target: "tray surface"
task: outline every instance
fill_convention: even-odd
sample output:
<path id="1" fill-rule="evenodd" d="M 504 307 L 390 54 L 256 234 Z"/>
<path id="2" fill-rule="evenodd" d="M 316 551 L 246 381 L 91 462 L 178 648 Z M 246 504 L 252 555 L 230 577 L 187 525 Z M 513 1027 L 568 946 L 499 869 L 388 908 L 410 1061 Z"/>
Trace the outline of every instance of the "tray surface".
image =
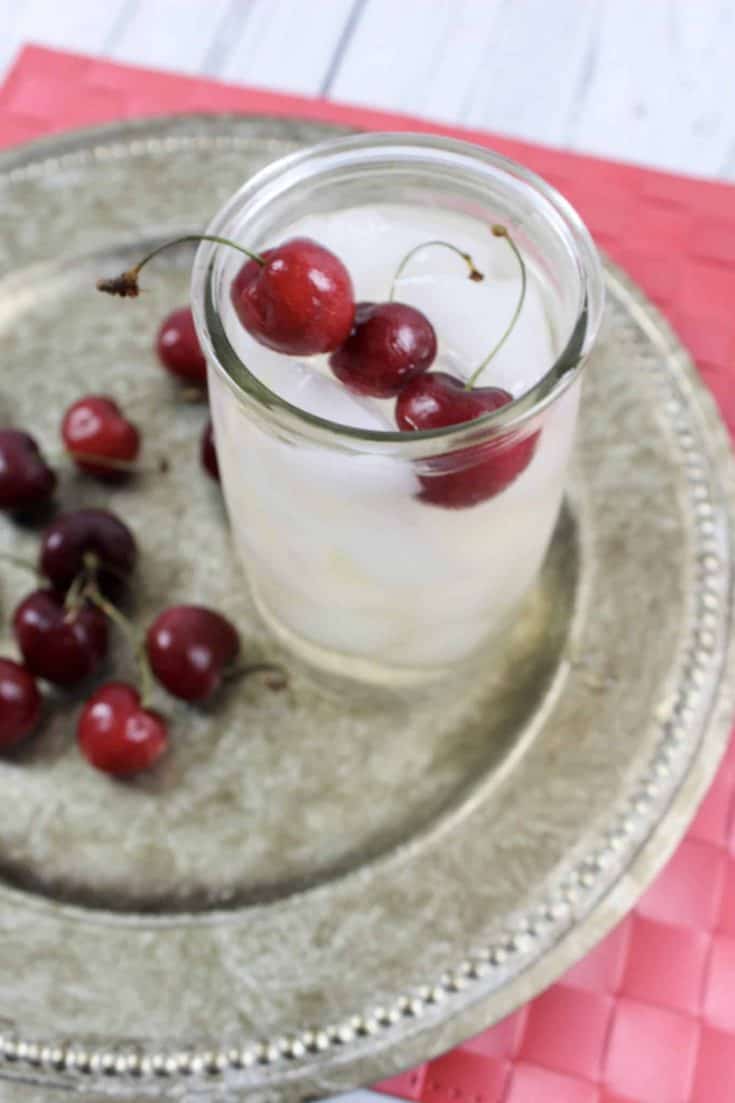
<path id="1" fill-rule="evenodd" d="M 177 1095 L 183 1082 L 214 1097 L 241 1086 L 264 1096 L 303 1096 L 374 1078 L 445 1048 L 528 999 L 596 941 L 631 903 L 674 848 L 725 747 L 730 711 L 732 462 L 726 437 L 687 357 L 659 316 L 619 272 L 607 267 L 609 306 L 600 346 L 589 366 L 570 496 L 542 576 L 498 666 L 459 695 L 442 688 L 409 699 L 332 700 L 294 674 L 289 690 L 276 695 L 254 682 L 229 689 L 208 709 L 172 708 L 173 751 L 156 771 L 130 785 L 115 784 L 89 770 L 77 754 L 72 735 L 79 697 L 55 701 L 37 738 L 0 764 L 0 795 L 5 811 L 0 841 L 0 1010 L 6 1073 L 62 1084 L 78 1078 L 130 1097 Z M 199 227 L 245 177 L 273 157 L 334 132 L 323 125 L 272 119 L 193 117 L 120 125 L 39 143 L 0 160 L 0 352 L 0 422 L 26 426 L 54 453 L 62 409 L 83 392 L 110 392 L 142 427 L 148 460 L 167 456 L 171 469 L 111 490 L 107 503 L 130 521 L 143 551 L 133 609 L 142 622 L 173 601 L 202 601 L 230 612 L 254 657 L 280 656 L 255 616 L 232 558 L 218 491 L 199 471 L 197 441 L 206 410 L 185 402 L 153 362 L 152 340 L 163 313 L 186 299 L 191 252 L 177 251 L 149 272 L 140 301 L 114 304 L 92 291 L 95 275 L 118 270 L 158 237 Z M 64 508 L 104 502 L 108 491 L 66 470 L 58 498 Z M 0 596 L 4 642 L 11 609 L 29 585 L 21 572 L 3 566 Z M 38 533 L 2 521 L 0 547 L 33 556 Z M 110 665 L 123 674 L 127 660 L 121 652 Z"/>

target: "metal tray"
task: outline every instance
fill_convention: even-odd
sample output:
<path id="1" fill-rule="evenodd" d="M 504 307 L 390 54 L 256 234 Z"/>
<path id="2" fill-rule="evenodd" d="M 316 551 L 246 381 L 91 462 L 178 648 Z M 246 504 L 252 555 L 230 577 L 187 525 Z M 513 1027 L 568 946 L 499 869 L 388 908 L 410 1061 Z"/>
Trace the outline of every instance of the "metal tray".
<path id="1" fill-rule="evenodd" d="M 0 764 L 0 1032 L 0 1071 L 9 1077 L 125 1098 L 298 1099 L 375 1079 L 449 1047 L 527 1000 L 591 947 L 631 904 L 673 849 L 713 773 L 727 737 L 733 694 L 731 535 L 735 481 L 727 436 L 682 347 L 636 287 L 608 266 L 609 307 L 600 347 L 589 368 L 570 496 L 541 579 L 499 665 L 461 694 L 444 687 L 407 700 L 331 699 L 295 675 L 281 695 L 251 683 L 231 688 L 211 707 L 194 710 L 166 704 L 175 730 L 173 751 L 156 771 L 132 784 L 113 783 L 81 762 L 72 736 L 79 699 L 58 698 L 37 738 Z M 249 173 L 277 155 L 331 133 L 325 126 L 269 118 L 183 117 L 112 126 L 39 143 L 0 158 L 1 263 L 0 298 L 0 420 L 29 427 L 53 453 L 62 409 L 82 392 L 103 391 L 118 396 L 142 427 L 148 459 L 170 458 L 170 469 L 109 491 L 66 470 L 59 495 L 62 506 L 105 502 L 129 519 L 144 553 L 134 603 L 141 621 L 172 600 L 201 600 L 230 611 L 254 657 L 279 654 L 258 623 L 230 553 L 219 490 L 199 472 L 197 439 L 206 411 L 186 402 L 155 364 L 151 342 L 163 312 L 186 298 L 191 253 L 176 253 L 147 273 L 146 294 L 134 303 L 113 303 L 93 291 L 95 275 L 119 270 L 151 241 L 180 230 L 196 230 Z M 21 572 L 2 567 L 2 636 L 14 604 L 29 585 Z M 2 519 L 0 547 L 33 556 L 38 534 Z M 123 674 L 127 661 L 121 653 L 110 666 Z"/>

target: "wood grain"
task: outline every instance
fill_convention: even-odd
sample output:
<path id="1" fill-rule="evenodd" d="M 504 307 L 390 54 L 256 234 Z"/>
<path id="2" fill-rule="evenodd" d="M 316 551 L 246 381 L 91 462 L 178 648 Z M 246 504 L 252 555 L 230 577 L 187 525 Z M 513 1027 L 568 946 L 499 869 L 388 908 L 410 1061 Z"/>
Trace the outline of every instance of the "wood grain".
<path id="1" fill-rule="evenodd" d="M 374 105 L 679 172 L 735 180 L 735 5 L 729 0 L 580 0 L 397 0 L 113 0 L 102 3 L 91 0 L 0 0 L 0 78 L 25 41 L 110 56 L 120 60 L 303 94 Z"/>

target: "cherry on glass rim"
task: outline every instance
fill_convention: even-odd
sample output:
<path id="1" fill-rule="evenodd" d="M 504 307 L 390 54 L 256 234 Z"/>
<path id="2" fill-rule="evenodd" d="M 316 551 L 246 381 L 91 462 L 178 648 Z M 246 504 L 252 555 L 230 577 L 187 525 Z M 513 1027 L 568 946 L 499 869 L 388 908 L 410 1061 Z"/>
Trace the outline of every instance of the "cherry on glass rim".
<path id="1" fill-rule="evenodd" d="M 353 329 L 346 341 L 331 354 L 329 361 L 330 367 L 335 376 L 351 390 L 357 393 L 382 398 L 394 397 L 409 382 L 418 375 L 428 370 L 435 358 L 437 350 L 437 339 L 433 326 L 422 312 L 409 305 L 394 301 L 378 303 L 362 302 L 356 305 Z"/>
<path id="2" fill-rule="evenodd" d="M 53 493 L 57 482 L 56 475 L 46 462 L 35 439 L 29 434 L 21 430 L 10 428 L 0 429 L 0 510 L 19 511 L 36 506 L 47 501 Z"/>
<path id="3" fill-rule="evenodd" d="M 119 682 L 111 682 L 103 686 L 93 694 L 85 704 L 78 721 L 77 736 L 79 747 L 90 764 L 98 770 L 119 778 L 131 777 L 153 766 L 165 752 L 168 744 L 168 728 L 165 718 L 155 710 L 144 707 L 139 693 L 133 686 Z"/>
<path id="4" fill-rule="evenodd" d="M 0 750 L 5 750 L 17 744 L 30 735 L 37 725 L 41 710 L 41 696 L 34 677 L 23 665 L 6 658 L 0 658 Z"/>
<path id="5" fill-rule="evenodd" d="M 106 395 L 87 395 L 73 403 L 65 413 L 61 429 L 64 446 L 80 469 L 108 481 L 118 481 L 125 478 L 130 472 L 128 465 L 132 465 L 140 452 L 140 435 L 136 426 L 125 417 L 117 403 Z M 105 465 L 105 460 L 113 461 Z"/>
<path id="6" fill-rule="evenodd" d="M 234 249 L 246 255 L 248 259 L 233 280 L 230 291 L 234 308 L 245 329 L 260 343 L 288 355 L 311 355 L 331 352 L 349 335 L 354 315 L 354 293 L 349 272 L 337 256 L 324 246 L 307 237 L 292 238 L 260 253 L 219 235 L 198 234 L 182 236 L 163 243 L 152 250 L 135 265 L 117 276 L 97 279 L 98 291 L 124 298 L 135 298 L 140 294 L 139 277 L 144 266 L 161 252 L 182 243 L 207 241 Z"/>
<path id="7" fill-rule="evenodd" d="M 306 356 L 332 352 L 349 336 L 355 315 L 354 293 L 349 272 L 336 255 L 312 239 L 298 236 L 264 251 L 259 259 L 247 259 L 232 282 L 231 297 L 235 311 L 243 326 L 259 343 L 285 354 Z"/>
<path id="8" fill-rule="evenodd" d="M 425 461 L 424 472 L 418 477 L 421 485 L 420 499 L 428 503 L 447 508 L 466 508 L 496 497 L 520 476 L 532 459 L 538 442 L 539 430 L 524 435 L 520 432 L 501 433 L 487 441 Z M 441 429 L 468 422 L 501 408 L 513 400 L 511 394 L 499 387 L 475 387 L 469 390 L 463 380 L 442 372 L 436 372 L 420 376 L 405 387 L 396 401 L 396 423 L 403 432 Z"/>
<path id="9" fill-rule="evenodd" d="M 224 616 L 206 607 L 193 605 L 178 605 L 164 610 L 149 628 L 146 638 L 146 647 L 149 663 L 156 678 L 173 695 L 188 701 L 202 700 L 212 695 L 220 685 L 226 668 L 231 665 L 238 653 L 240 644 L 237 630 Z"/>
<path id="10" fill-rule="evenodd" d="M 93 673 L 107 654 L 108 632 L 106 617 L 94 606 L 86 602 L 76 608 L 67 609 L 62 595 L 50 588 L 32 591 L 18 606 L 13 617 L 14 633 L 26 666 L 31 673 L 56 685 L 66 687 L 81 681 Z"/>

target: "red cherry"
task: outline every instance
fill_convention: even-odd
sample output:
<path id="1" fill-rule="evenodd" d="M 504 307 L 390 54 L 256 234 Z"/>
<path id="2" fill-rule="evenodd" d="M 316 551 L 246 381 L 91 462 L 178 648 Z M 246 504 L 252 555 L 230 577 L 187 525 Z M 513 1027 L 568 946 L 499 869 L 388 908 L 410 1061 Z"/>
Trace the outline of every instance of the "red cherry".
<path id="1" fill-rule="evenodd" d="M 23 431 L 12 429 L 0 429 L 0 510 L 21 510 L 46 501 L 52 494 L 56 485 L 56 475 L 46 463 L 33 437 Z"/>
<path id="2" fill-rule="evenodd" d="M 436 355 L 437 343 L 435 331 L 425 315 L 413 307 L 398 302 L 373 303 L 363 302 L 356 305 L 354 327 L 349 337 L 330 357 L 329 363 L 334 375 L 351 390 L 357 393 L 384 398 L 396 396 L 404 385 L 430 367 Z"/>
<path id="3" fill-rule="evenodd" d="M 0 658 L 0 749 L 4 750 L 13 746 L 32 733 L 39 719 L 41 706 L 41 697 L 35 680 L 30 672 L 19 664 L 8 659 Z"/>
<path id="4" fill-rule="evenodd" d="M 436 473 L 420 475 L 422 500 L 448 508 L 465 508 L 494 497 L 509 486 L 526 469 L 534 454 L 539 432 L 523 437 L 509 433 L 483 443 L 439 457 L 429 463 Z M 402 431 L 434 430 L 470 421 L 512 402 L 512 395 L 500 388 L 490 387 L 467 389 L 464 382 L 446 373 L 436 372 L 418 377 L 404 388 L 396 401 L 396 422 Z"/>
<path id="5" fill-rule="evenodd" d="M 89 552 L 96 554 L 100 564 L 98 579 L 100 586 L 112 592 L 119 590 L 121 579 L 130 574 L 136 562 L 137 550 L 134 538 L 128 527 L 111 512 L 99 509 L 83 509 L 60 515 L 46 530 L 42 539 L 39 563 L 39 570 L 60 590 L 66 590 L 83 569 L 85 554 Z"/>
<path id="6" fill-rule="evenodd" d="M 86 703 L 78 721 L 77 736 L 80 749 L 92 766 L 99 770 L 117 777 L 129 777 L 151 767 L 167 749 L 168 734 L 166 721 L 158 712 L 141 707 L 140 693 L 129 684 L 112 682 L 103 686 Z"/>
<path id="7" fill-rule="evenodd" d="M 231 295 L 235 310 L 245 329 L 260 343 L 285 354 L 306 356 L 334 351 L 348 336 L 352 327 L 355 310 L 352 282 L 345 266 L 332 252 L 309 238 L 296 237 L 262 253 L 263 263 L 248 259 L 232 282 Z"/>
<path id="8" fill-rule="evenodd" d="M 97 607 L 87 604 L 73 611 L 66 611 L 63 596 L 52 590 L 36 590 L 26 597 L 16 609 L 13 619 L 14 632 L 26 665 L 32 673 L 60 686 L 70 686 L 91 674 L 107 653 L 107 620 Z"/>
<path id="9" fill-rule="evenodd" d="M 185 307 L 173 311 L 164 320 L 159 329 L 156 341 L 156 349 L 161 362 L 170 373 L 187 382 L 205 386 L 207 379 L 206 361 L 197 336 L 191 310 Z"/>
<path id="10" fill-rule="evenodd" d="M 209 475 L 218 482 L 220 478 L 218 460 L 215 446 L 213 426 L 210 418 L 204 428 L 201 439 L 200 448 L 200 457 L 202 465 Z"/>
<path id="11" fill-rule="evenodd" d="M 236 629 L 225 617 L 204 607 L 188 605 L 170 607 L 158 616 L 147 633 L 146 646 L 150 665 L 156 677 L 170 693 L 185 700 L 196 701 L 210 696 L 220 686 L 224 668 L 233 661 L 239 650 L 239 639 Z"/>
<path id="12" fill-rule="evenodd" d="M 140 449 L 140 435 L 136 427 L 125 418 L 116 402 L 105 396 L 90 395 L 82 398 L 69 407 L 63 419 L 61 431 L 64 444 L 79 468 L 108 481 L 117 481 L 126 477 L 129 472 L 114 465 L 108 466 L 96 459 L 83 459 L 85 455 L 108 458 L 130 464 L 136 459 Z"/>

